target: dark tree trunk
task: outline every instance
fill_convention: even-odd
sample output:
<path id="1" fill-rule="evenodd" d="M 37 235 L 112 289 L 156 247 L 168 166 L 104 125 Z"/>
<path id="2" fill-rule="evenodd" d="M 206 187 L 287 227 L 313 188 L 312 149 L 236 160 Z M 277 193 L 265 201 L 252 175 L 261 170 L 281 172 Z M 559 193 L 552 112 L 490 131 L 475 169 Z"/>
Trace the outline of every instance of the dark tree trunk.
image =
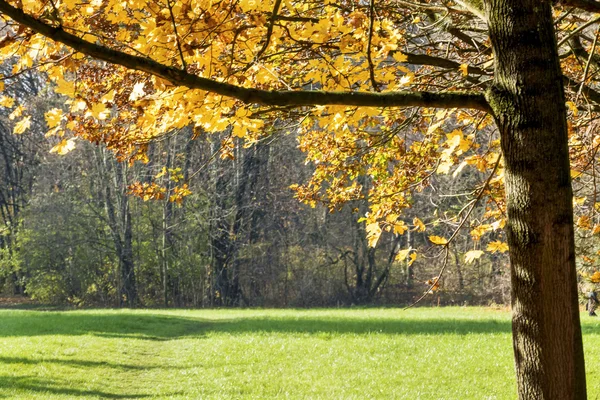
<path id="1" fill-rule="evenodd" d="M 137 288 L 134 265 L 132 219 L 129 204 L 129 199 L 126 193 L 125 172 L 122 164 L 110 159 L 107 153 L 103 149 L 102 158 L 101 175 L 105 183 L 104 192 L 104 204 L 106 212 L 108 225 L 109 225 L 119 263 L 120 277 L 121 281 L 119 295 L 119 305 L 133 307 L 137 305 Z M 113 187 L 108 183 L 113 180 Z"/>
<path id="2" fill-rule="evenodd" d="M 122 299 L 125 298 L 127 306 L 134 307 L 137 305 L 137 288 L 134 265 L 133 244 L 132 219 L 129 208 L 128 199 L 126 199 L 127 203 L 125 213 L 123 243 L 121 257 L 121 269 L 123 286 L 122 287 L 123 294 Z"/>
<path id="3" fill-rule="evenodd" d="M 502 148 L 506 166 L 505 174 L 508 212 L 507 236 L 510 247 L 514 348 L 516 364 L 519 399 L 586 399 L 584 363 L 576 283 L 572 201 L 564 92 L 549 1 L 531 0 L 486 0 L 485 5 L 496 63 L 494 84 L 487 95 L 501 134 Z"/>

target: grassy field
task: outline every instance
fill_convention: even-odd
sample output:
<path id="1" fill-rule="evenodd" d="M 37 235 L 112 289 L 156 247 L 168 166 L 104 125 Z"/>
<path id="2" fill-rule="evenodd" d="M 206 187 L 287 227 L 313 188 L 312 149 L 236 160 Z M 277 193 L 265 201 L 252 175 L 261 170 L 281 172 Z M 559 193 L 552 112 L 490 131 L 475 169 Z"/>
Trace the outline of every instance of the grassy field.
<path id="1" fill-rule="evenodd" d="M 0 310 L 0 398 L 13 399 L 264 399 L 277 398 L 316 399 L 513 399 L 516 395 L 510 334 L 510 317 L 507 311 L 478 308 L 422 308 L 405 311 L 393 309 L 291 310 L 97 310 L 59 312 Z M 583 324 L 590 399 L 600 399 L 600 322 L 584 315 Z"/>

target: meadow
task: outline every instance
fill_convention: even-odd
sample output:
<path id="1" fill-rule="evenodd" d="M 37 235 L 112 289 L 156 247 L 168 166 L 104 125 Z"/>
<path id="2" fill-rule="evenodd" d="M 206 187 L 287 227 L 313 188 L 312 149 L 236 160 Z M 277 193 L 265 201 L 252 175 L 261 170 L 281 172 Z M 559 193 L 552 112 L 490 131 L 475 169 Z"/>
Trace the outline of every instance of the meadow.
<path id="1" fill-rule="evenodd" d="M 93 310 L 71 311 L 0 310 L 0 398 L 11 399 L 388 399 L 512 399 L 516 397 L 509 311 L 486 308 L 416 308 L 404 311 L 397 309 L 243 310 Z M 600 399 L 600 321 L 584 315 L 582 319 L 584 335 L 589 399 Z"/>

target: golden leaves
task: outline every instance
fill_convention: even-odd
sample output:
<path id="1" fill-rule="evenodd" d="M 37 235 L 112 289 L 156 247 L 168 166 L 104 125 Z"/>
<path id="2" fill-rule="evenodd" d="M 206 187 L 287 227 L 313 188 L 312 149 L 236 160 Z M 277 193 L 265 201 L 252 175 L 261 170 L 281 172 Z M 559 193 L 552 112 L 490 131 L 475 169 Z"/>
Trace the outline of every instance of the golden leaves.
<path id="1" fill-rule="evenodd" d="M 54 128 L 60 124 L 63 118 L 63 113 L 62 109 L 54 108 L 46 112 L 44 116 L 48 127 L 49 128 Z"/>
<path id="2" fill-rule="evenodd" d="M 14 134 L 21 134 L 25 132 L 31 125 L 31 116 L 27 116 L 25 117 L 15 124 L 13 131 Z"/>
<path id="3" fill-rule="evenodd" d="M 492 231 L 494 228 L 492 224 L 482 224 L 477 226 L 469 232 L 471 236 L 474 241 L 479 241 L 483 235 L 487 232 Z"/>
<path id="4" fill-rule="evenodd" d="M 400 262 L 406 260 L 408 257 L 408 259 L 407 265 L 410 267 L 416 261 L 417 257 L 417 253 L 415 249 L 409 248 L 410 249 L 405 249 L 398 252 L 395 257 L 395 261 Z"/>
<path id="5" fill-rule="evenodd" d="M 408 57 L 406 55 L 399 51 L 398 51 L 393 54 L 393 59 L 397 61 L 402 63 L 407 61 Z"/>
<path id="6" fill-rule="evenodd" d="M 415 226 L 414 230 L 418 232 L 424 232 L 426 229 L 426 227 L 424 223 L 417 217 L 416 216 L 413 220 L 413 225 Z"/>
<path id="7" fill-rule="evenodd" d="M 105 120 L 110 114 L 110 110 L 107 110 L 105 104 L 101 103 L 95 103 L 92 107 L 90 111 L 90 114 L 95 118 L 99 120 Z"/>
<path id="8" fill-rule="evenodd" d="M 428 293 L 430 294 L 434 292 L 435 291 L 439 290 L 440 286 L 439 277 L 435 277 L 431 279 L 430 279 L 425 282 L 428 286 L 429 284 L 429 289 Z"/>
<path id="9" fill-rule="evenodd" d="M 487 247 L 487 251 L 491 251 L 489 252 L 494 253 L 498 252 L 503 253 L 509 250 L 509 247 L 507 243 L 499 241 L 494 241 L 489 243 Z"/>
<path id="10" fill-rule="evenodd" d="M 136 196 L 142 198 L 143 201 L 165 199 L 166 188 L 160 186 L 154 182 L 150 183 L 146 182 L 142 183 L 141 182 L 137 182 L 128 186 L 129 193 Z"/>
<path id="11" fill-rule="evenodd" d="M 579 217 L 576 223 L 577 226 L 582 229 L 588 230 L 592 229 L 592 220 L 590 216 L 586 215 Z"/>
<path id="12" fill-rule="evenodd" d="M 442 237 L 438 236 L 431 235 L 430 237 L 429 235 L 429 239 L 433 244 L 438 245 L 444 245 L 448 244 L 448 240 Z"/>
<path id="13" fill-rule="evenodd" d="M 410 261 L 408 262 L 408 266 L 412 266 L 412 264 L 416 261 L 417 257 L 417 253 L 416 252 L 412 252 L 409 256 Z"/>
<path id="14" fill-rule="evenodd" d="M 408 229 L 408 228 L 403 221 L 397 221 L 391 224 L 393 232 L 393 233 L 399 235 L 403 235 Z"/>
<path id="15" fill-rule="evenodd" d="M 68 81 L 63 78 L 56 80 L 56 88 L 54 89 L 55 93 L 62 94 L 68 96 L 73 96 L 75 93 L 75 84 L 72 82 Z"/>
<path id="16" fill-rule="evenodd" d="M 50 153 L 55 153 L 59 155 L 64 155 L 68 153 L 74 149 L 75 147 L 75 138 L 70 138 L 72 139 L 64 139 L 62 140 L 55 146 L 50 150 Z"/>
<path id="17" fill-rule="evenodd" d="M 565 103 L 572 113 L 574 117 L 578 115 L 578 111 L 577 107 L 575 103 L 571 101 L 568 101 Z"/>
<path id="18" fill-rule="evenodd" d="M 129 101 L 133 101 L 137 100 L 142 97 L 145 96 L 146 93 L 144 89 L 145 85 L 146 85 L 145 82 L 137 82 L 133 87 L 129 96 Z"/>
<path id="19" fill-rule="evenodd" d="M 366 225 L 366 227 L 367 239 L 369 247 L 375 247 L 382 233 L 382 230 L 378 222 L 373 222 Z"/>
<path id="20" fill-rule="evenodd" d="M 478 259 L 484 254 L 484 252 L 480 250 L 472 250 L 465 253 L 465 261 L 468 265 L 469 264 Z"/>
<path id="21" fill-rule="evenodd" d="M 183 199 L 188 196 L 192 194 L 191 189 L 190 191 L 187 183 L 180 186 L 177 186 L 173 188 L 173 194 L 169 197 L 169 201 L 177 204 L 180 205 L 183 203 Z"/>
<path id="22" fill-rule="evenodd" d="M 13 98 L 6 96 L 2 96 L 0 99 L 0 106 L 7 108 L 12 108 L 15 102 Z"/>
<path id="23" fill-rule="evenodd" d="M 447 139 L 443 145 L 445 148 L 442 153 L 440 158 L 440 162 L 436 172 L 439 174 L 448 174 L 450 169 L 455 163 L 454 155 L 460 155 L 468 151 L 473 145 L 473 135 L 465 136 L 461 129 L 457 129 L 445 135 Z M 429 129 L 436 126 L 437 125 L 433 125 Z"/>
<path id="24" fill-rule="evenodd" d="M 22 105 L 20 105 L 14 109 L 9 115 L 9 119 L 12 120 L 16 119 L 16 118 L 20 117 L 25 109 Z"/>
<path id="25" fill-rule="evenodd" d="M 589 273 L 585 271 L 579 271 L 579 274 L 586 280 L 592 283 L 600 283 L 600 271 L 593 269 L 593 272 Z"/>

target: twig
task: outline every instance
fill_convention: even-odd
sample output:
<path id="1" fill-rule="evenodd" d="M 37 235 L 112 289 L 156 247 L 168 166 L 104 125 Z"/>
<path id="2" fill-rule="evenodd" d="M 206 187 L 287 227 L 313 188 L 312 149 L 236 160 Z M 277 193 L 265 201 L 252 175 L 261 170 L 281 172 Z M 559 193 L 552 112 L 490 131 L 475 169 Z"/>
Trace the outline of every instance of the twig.
<path id="1" fill-rule="evenodd" d="M 558 43 L 557 48 L 559 48 L 570 39 L 576 35 L 584 29 L 595 23 L 599 22 L 600 21 L 600 17 L 597 17 L 580 26 L 580 27 L 571 32 L 569 35 L 564 38 Z"/>
<path id="2" fill-rule="evenodd" d="M 177 46 L 180 56 L 182 64 L 182 70 L 187 71 L 187 66 L 182 49 L 181 42 L 179 36 L 175 19 L 171 2 L 171 0 L 167 0 L 167 4 L 168 6 L 172 24 L 173 26 Z"/>
<path id="3" fill-rule="evenodd" d="M 277 15 L 281 6 L 282 0 L 276 0 L 274 5 L 273 10 L 269 19 L 269 24 L 267 28 L 266 36 L 265 41 L 263 45 L 259 50 L 254 58 L 255 59 L 244 68 L 245 72 L 257 61 L 258 61 L 267 49 L 270 43 L 275 23 L 277 19 Z"/>
<path id="4" fill-rule="evenodd" d="M 582 91 L 585 84 L 585 83 L 591 62 L 594 54 L 598 39 L 598 31 L 597 29 L 594 39 L 590 53 L 587 61 L 585 66 L 584 73 L 581 84 L 579 88 L 575 98 L 576 103 Z"/>
<path id="5" fill-rule="evenodd" d="M 373 87 L 375 91 L 379 92 L 380 90 L 379 86 L 375 78 L 374 66 L 372 58 L 372 40 L 374 31 L 375 9 L 375 0 L 370 0 L 369 14 L 370 20 L 368 40 L 367 49 L 367 58 L 369 66 L 370 79 Z"/>
<path id="6" fill-rule="evenodd" d="M 475 207 L 481 199 L 496 171 L 501 161 L 501 155 L 499 155 L 491 173 L 481 188 L 467 213 L 464 217 L 461 222 L 452 235 L 443 246 L 445 253 L 444 263 L 437 277 L 433 281 L 423 295 L 417 300 L 402 310 L 405 310 L 414 306 L 419 303 L 422 299 L 426 297 L 436 285 L 442 277 L 447 265 L 449 251 L 449 247 L 470 216 Z"/>

